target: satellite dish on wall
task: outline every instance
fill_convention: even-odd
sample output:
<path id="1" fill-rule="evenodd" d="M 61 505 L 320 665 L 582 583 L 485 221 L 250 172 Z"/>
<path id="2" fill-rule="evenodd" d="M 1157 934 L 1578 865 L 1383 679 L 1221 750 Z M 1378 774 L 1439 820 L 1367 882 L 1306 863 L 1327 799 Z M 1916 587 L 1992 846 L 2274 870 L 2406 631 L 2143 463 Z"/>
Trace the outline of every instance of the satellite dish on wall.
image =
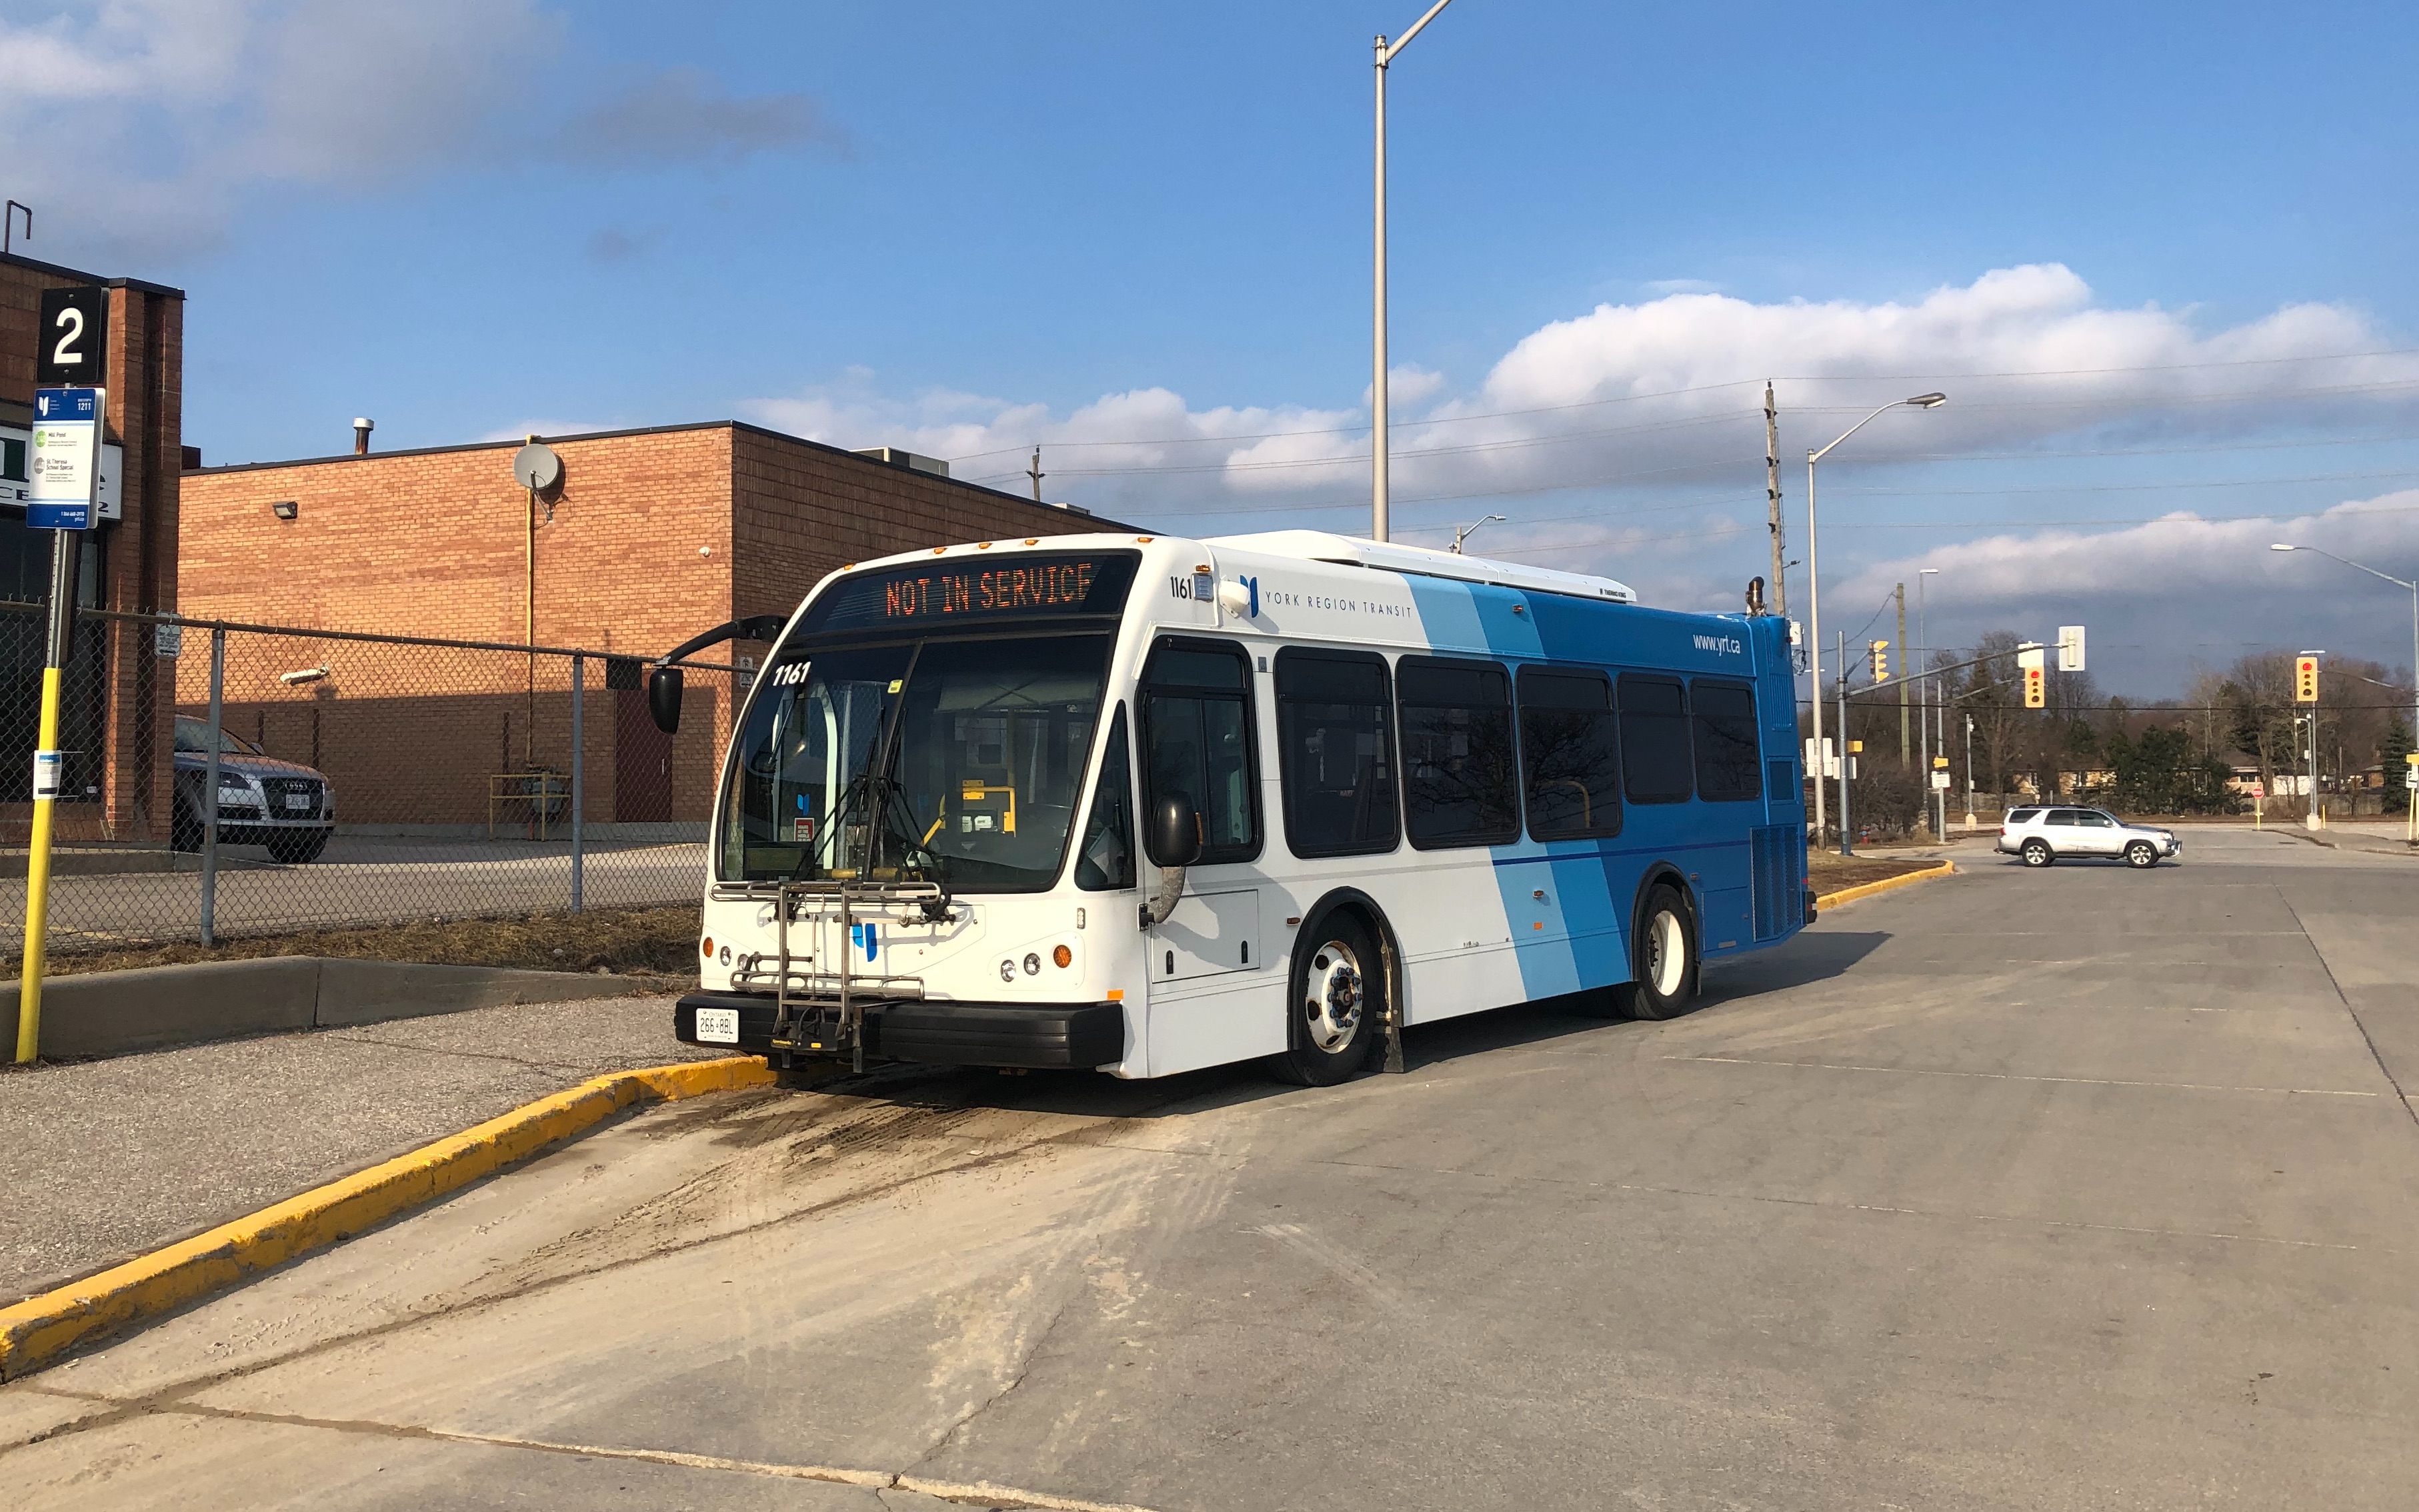
<path id="1" fill-rule="evenodd" d="M 514 476 L 518 484 L 527 488 L 543 491 L 553 487 L 562 478 L 562 465 L 559 455 L 548 446 L 533 440 L 516 451 L 512 464 Z"/>

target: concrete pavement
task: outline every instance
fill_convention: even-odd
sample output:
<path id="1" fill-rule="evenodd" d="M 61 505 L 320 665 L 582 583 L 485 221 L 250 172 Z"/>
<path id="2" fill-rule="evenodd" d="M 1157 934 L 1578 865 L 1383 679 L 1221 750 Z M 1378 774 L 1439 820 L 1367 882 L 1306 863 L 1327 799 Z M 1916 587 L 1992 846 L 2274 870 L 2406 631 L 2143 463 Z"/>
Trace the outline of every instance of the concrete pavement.
<path id="1" fill-rule="evenodd" d="M 508 1006 L 331 1030 L 264 1037 L 0 1074 L 0 1306 L 252 1211 L 601 1073 L 713 1056 L 672 1039 L 669 996 Z"/>
<path id="2" fill-rule="evenodd" d="M 0 1473 L 24 1506 L 492 1506 L 557 1504 L 865 1506 L 959 1489 L 980 1504 L 1132 1504 L 1149 1507 L 2404 1507 L 2419 1407 L 2419 1119 L 2399 1091 L 2419 1087 L 2419 875 L 2405 863 L 2237 831 L 2193 832 L 2182 864 L 2152 870 L 1964 860 L 1965 873 L 1841 908 L 1789 947 L 1715 975 L 1701 1012 L 1658 1026 L 1531 1009 L 1412 1032 L 1410 1073 L 1323 1090 L 1279 1089 L 1246 1069 L 1132 1086 L 1085 1078 L 892 1071 L 827 1091 L 747 1093 L 650 1112 L 0 1396 Z"/>

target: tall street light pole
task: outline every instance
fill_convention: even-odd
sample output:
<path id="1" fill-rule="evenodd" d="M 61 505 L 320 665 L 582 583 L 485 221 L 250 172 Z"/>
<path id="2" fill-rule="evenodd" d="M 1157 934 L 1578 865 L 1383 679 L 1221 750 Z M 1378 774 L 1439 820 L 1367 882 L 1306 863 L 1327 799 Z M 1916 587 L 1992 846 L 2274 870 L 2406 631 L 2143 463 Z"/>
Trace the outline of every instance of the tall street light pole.
<path id="1" fill-rule="evenodd" d="M 2412 621 L 2414 697 L 2412 734 L 2419 741 L 2419 582 L 2402 579 L 2318 548 L 2279 543 L 2272 545 L 2271 550 L 2281 552 L 2306 551 L 2323 556 L 2396 585 L 2412 594 Z"/>
<path id="2" fill-rule="evenodd" d="M 1808 505 L 1809 524 L 1806 564 L 1809 570 L 1810 647 L 1813 752 L 1818 770 L 1815 775 L 1815 841 L 1819 846 L 1826 821 L 1825 795 L 1819 773 L 1823 737 L 1816 510 L 1816 468 L 1821 459 L 1864 426 L 1894 408 L 1906 407 L 1932 409 L 1946 402 L 1946 394 L 1936 392 L 1890 402 L 1878 408 L 1826 446 L 1808 451 Z M 1841 749 L 1840 780 L 1844 797 L 1848 769 L 1846 758 L 1847 730 L 1843 727 L 1840 733 Z M 1848 854 L 1844 827 L 1841 833 L 1842 854 Z"/>
<path id="3" fill-rule="evenodd" d="M 1392 42 L 1381 34 L 1375 39 L 1375 95 L 1373 409 L 1372 540 L 1382 542 L 1390 539 L 1388 374 L 1386 86 L 1389 64 L 1451 0 L 1439 0 L 1407 31 Z"/>
<path id="4" fill-rule="evenodd" d="M 1909 655 L 1910 669 L 1918 672 L 1921 692 L 1918 713 L 1921 778 L 1927 814 L 1936 807 L 1941 814 L 1934 827 L 1937 838 L 1945 841 L 1945 795 L 1933 780 L 1932 744 L 1934 681 L 1928 667 L 1929 647 L 1926 627 L 1926 578 L 1941 573 L 1939 568 L 1918 568 L 1918 601 L 1917 622 L 1917 640 L 1920 644 Z M 1918 655 L 1927 659 L 1918 663 L 1915 658 Z M 1946 755 L 1945 730 L 1942 744 Z"/>

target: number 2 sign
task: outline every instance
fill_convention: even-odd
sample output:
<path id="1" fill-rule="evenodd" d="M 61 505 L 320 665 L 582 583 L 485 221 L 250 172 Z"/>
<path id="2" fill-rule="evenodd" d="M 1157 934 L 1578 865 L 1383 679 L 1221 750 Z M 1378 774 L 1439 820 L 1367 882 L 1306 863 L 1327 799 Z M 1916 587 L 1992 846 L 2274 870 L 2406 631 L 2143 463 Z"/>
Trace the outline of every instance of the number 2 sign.
<path id="1" fill-rule="evenodd" d="M 105 382 L 104 357 L 109 291 L 97 285 L 47 288 L 41 292 L 39 313 L 36 381 L 38 386 L 97 386 Z"/>

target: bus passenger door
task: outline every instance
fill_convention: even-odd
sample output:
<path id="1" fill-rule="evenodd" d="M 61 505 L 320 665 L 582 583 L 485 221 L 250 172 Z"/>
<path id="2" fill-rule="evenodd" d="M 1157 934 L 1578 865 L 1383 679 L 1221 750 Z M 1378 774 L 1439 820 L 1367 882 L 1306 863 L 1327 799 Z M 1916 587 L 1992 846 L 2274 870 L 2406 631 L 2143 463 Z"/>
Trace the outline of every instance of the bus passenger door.
<path id="1" fill-rule="evenodd" d="M 1144 812 L 1154 813 L 1164 799 L 1180 796 L 1200 816 L 1202 851 L 1188 871 L 1185 892 L 1167 919 L 1148 931 L 1149 1069 L 1154 1075 L 1283 1050 L 1284 1020 L 1276 994 L 1257 991 L 1271 952 L 1263 937 L 1257 869 L 1263 840 L 1256 748 L 1253 661 L 1240 644 L 1218 639 L 1165 636 L 1155 642 L 1139 686 Z M 1147 897 L 1157 884 L 1157 872 L 1146 870 L 1141 882 Z M 1148 854 L 1152 868 L 1166 858 Z"/>

